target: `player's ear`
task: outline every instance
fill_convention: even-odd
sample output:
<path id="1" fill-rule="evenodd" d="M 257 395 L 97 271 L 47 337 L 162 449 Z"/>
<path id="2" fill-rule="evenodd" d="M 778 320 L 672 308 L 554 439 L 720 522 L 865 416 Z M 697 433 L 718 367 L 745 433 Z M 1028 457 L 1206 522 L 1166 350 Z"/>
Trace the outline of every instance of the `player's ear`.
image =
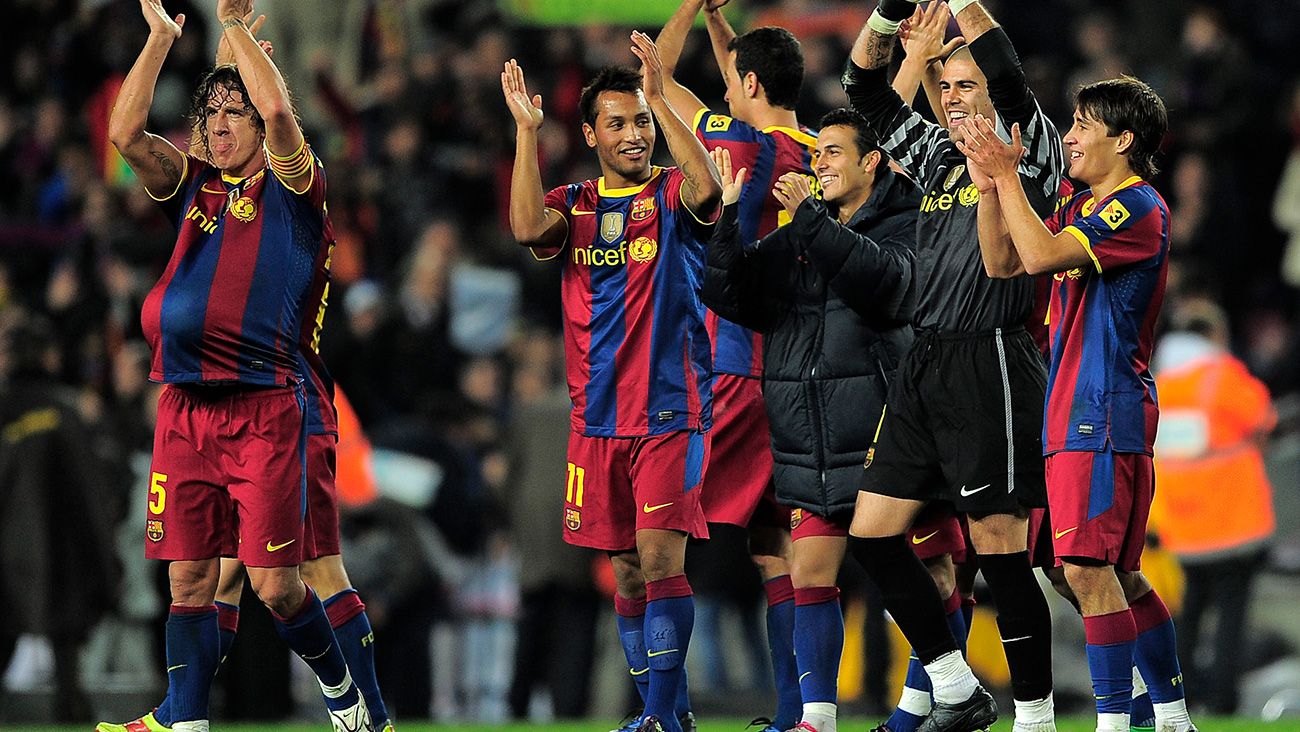
<path id="1" fill-rule="evenodd" d="M 757 98 L 761 87 L 760 83 L 755 72 L 751 71 L 746 73 L 743 82 L 743 86 L 747 98 Z"/>
<path id="2" fill-rule="evenodd" d="M 874 149 L 862 157 L 863 170 L 869 174 L 876 169 L 879 164 L 881 155 L 880 151 Z"/>
<path id="3" fill-rule="evenodd" d="M 1122 130 L 1118 136 L 1115 149 L 1118 155 L 1125 155 L 1131 151 L 1135 137 L 1132 131 L 1128 130 Z"/>
<path id="4" fill-rule="evenodd" d="M 595 148 L 597 143 L 593 127 L 589 124 L 584 122 L 582 125 L 582 130 L 585 142 L 589 148 Z"/>

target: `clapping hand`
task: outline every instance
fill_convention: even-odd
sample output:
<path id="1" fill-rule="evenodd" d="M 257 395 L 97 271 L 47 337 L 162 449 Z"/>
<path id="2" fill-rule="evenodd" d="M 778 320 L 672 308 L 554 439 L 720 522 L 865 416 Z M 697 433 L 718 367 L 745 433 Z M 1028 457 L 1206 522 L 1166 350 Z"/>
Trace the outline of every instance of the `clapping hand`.
<path id="1" fill-rule="evenodd" d="M 747 168 L 741 168 L 733 173 L 730 153 L 726 148 L 716 147 L 710 152 L 710 156 L 719 172 L 723 188 L 722 199 L 723 206 L 735 204 L 739 199 L 744 185 L 747 172 Z"/>
<path id="2" fill-rule="evenodd" d="M 544 119 L 541 94 L 529 96 L 522 69 L 514 58 L 505 64 L 501 77 L 504 97 L 519 129 L 535 131 L 541 127 Z"/>
<path id="3" fill-rule="evenodd" d="M 811 196 L 811 188 L 808 176 L 804 174 L 795 172 L 788 172 L 779 178 L 772 192 L 789 215 L 793 216 L 804 200 Z"/>
<path id="4" fill-rule="evenodd" d="M 998 137 L 993 121 L 982 114 L 978 114 L 966 123 L 967 128 L 963 140 L 959 142 L 954 138 L 959 151 L 967 157 L 970 164 L 989 179 L 994 180 L 1015 176 L 1019 162 L 1025 151 L 1021 138 L 1019 124 L 1013 124 L 1011 131 L 1012 141 L 1010 145 Z M 978 188 L 980 182 L 972 172 L 973 179 Z"/>
<path id="5" fill-rule="evenodd" d="M 185 20 L 185 14 L 178 14 L 174 19 L 168 15 L 162 6 L 161 0 L 140 0 L 142 12 L 149 26 L 151 34 L 155 34 L 169 37 L 173 40 L 180 37 Z"/>

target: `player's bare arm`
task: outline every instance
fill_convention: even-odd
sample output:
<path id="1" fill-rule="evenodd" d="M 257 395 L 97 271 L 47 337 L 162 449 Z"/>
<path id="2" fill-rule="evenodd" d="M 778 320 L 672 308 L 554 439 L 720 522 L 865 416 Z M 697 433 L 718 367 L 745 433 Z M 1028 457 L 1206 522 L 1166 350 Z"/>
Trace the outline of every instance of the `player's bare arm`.
<path id="1" fill-rule="evenodd" d="M 712 220 L 721 199 L 722 186 L 718 172 L 704 147 L 668 101 L 664 93 L 664 77 L 662 65 L 656 45 L 648 35 L 637 31 L 632 34 L 633 52 L 642 63 L 643 93 L 665 139 L 672 157 L 682 172 L 685 180 L 682 190 L 683 202 L 698 219 Z"/>
<path id="2" fill-rule="evenodd" d="M 215 58 L 215 65 L 235 65 L 236 61 L 229 42 L 223 34 L 218 42 Z M 255 19 L 251 11 L 243 20 L 248 27 L 250 32 L 255 38 L 266 20 L 266 15 L 258 15 Z M 258 39 L 258 44 L 268 56 L 273 58 L 274 50 L 272 45 L 268 40 Z"/>
<path id="3" fill-rule="evenodd" d="M 278 69 L 256 40 L 244 19 L 253 12 L 253 0 L 217 0 L 217 17 L 222 29 L 223 38 L 228 44 L 252 104 L 264 121 L 266 134 L 265 145 L 271 155 L 282 158 L 292 157 L 300 153 L 305 143 L 302 132 L 294 115 L 288 89 Z M 283 179 L 286 185 L 296 190 L 303 190 L 309 185 L 313 170 L 311 165 L 300 173 Z"/>
<path id="4" fill-rule="evenodd" d="M 184 155 L 166 139 L 148 132 L 145 128 L 157 80 L 164 61 L 172 45 L 182 33 L 185 17 L 182 13 L 173 18 L 166 13 L 160 0 L 140 0 L 141 9 L 150 29 L 148 40 L 121 86 L 110 117 L 108 132 L 109 138 L 153 197 L 164 198 L 174 194 L 181 181 L 186 163 Z"/>
<path id="5" fill-rule="evenodd" d="M 725 75 L 729 62 L 729 46 L 731 42 L 737 35 L 734 30 L 721 11 L 722 7 L 727 4 L 730 0 L 706 0 L 704 7 L 704 15 L 711 48 L 720 72 Z"/>
<path id="6" fill-rule="evenodd" d="M 992 17 L 978 0 L 958 0 L 958 2 L 950 3 L 951 9 L 956 18 L 960 30 L 963 36 L 972 42 L 990 30 L 999 27 Z"/>
<path id="7" fill-rule="evenodd" d="M 958 36 L 945 43 L 944 38 L 950 14 L 946 3 L 934 2 L 927 6 L 918 6 L 911 19 L 900 28 L 900 34 L 906 54 L 892 85 L 901 98 L 910 104 L 916 94 L 918 86 L 924 89 L 928 102 L 942 125 L 947 121 L 941 111 L 940 79 L 942 71 L 942 60 L 965 42 L 964 37 Z"/>
<path id="8" fill-rule="evenodd" d="M 513 168 L 509 212 L 512 234 L 521 245 L 532 247 L 561 247 L 567 236 L 567 222 L 560 214 L 545 207 L 538 157 L 538 133 L 544 120 L 541 95 L 529 95 L 522 69 L 514 58 L 505 64 L 501 77 L 503 94 L 516 125 L 516 152 Z"/>
<path id="9" fill-rule="evenodd" d="M 704 6 L 704 0 L 683 0 L 678 8 L 663 27 L 656 40 L 664 73 L 664 92 L 672 106 L 688 119 L 695 119 L 696 115 L 706 106 L 692 91 L 681 84 L 673 77 L 690 30 L 700 11 Z"/>
<path id="10" fill-rule="evenodd" d="M 957 143 L 960 151 L 996 184 L 996 200 L 1001 209 L 1001 216 L 1024 270 L 1030 274 L 1057 273 L 1089 264 L 1091 260 L 1077 239 L 1068 233 L 1052 234 L 1032 208 L 1016 169 L 1024 151 L 1018 123 L 1011 127 L 1012 141 L 1010 146 L 997 136 L 993 120 L 977 114 L 964 141 Z M 982 252 L 986 245 L 983 227 L 980 236 Z M 981 199 L 981 216 L 985 204 Z M 996 242 L 990 241 L 988 245 L 996 247 Z"/>

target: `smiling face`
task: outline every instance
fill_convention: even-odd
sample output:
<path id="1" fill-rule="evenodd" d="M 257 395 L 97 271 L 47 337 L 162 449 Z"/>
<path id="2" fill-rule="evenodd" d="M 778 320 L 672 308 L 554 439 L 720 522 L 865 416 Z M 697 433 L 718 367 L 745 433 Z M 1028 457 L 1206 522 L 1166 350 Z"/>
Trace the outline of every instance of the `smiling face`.
<path id="1" fill-rule="evenodd" d="M 830 125 L 819 131 L 813 162 L 813 170 L 822 189 L 823 200 L 830 205 L 838 207 L 866 200 L 870 195 L 879 158 L 879 151 L 870 151 L 864 156 L 859 149 L 854 128 L 843 125 Z"/>
<path id="2" fill-rule="evenodd" d="M 1120 152 L 1131 144 L 1131 133 L 1123 132 L 1116 135 L 1110 135 L 1104 123 L 1076 109 L 1072 126 L 1063 139 L 1069 165 L 1068 172 L 1069 176 L 1090 186 L 1104 180 L 1120 166 L 1127 167 L 1126 157 Z"/>
<path id="3" fill-rule="evenodd" d="M 243 93 L 238 90 L 216 85 L 203 110 L 205 139 L 212 164 L 219 169 L 235 177 L 246 177 L 262 167 L 262 150 L 265 134 L 253 109 L 246 102 Z"/>
<path id="4" fill-rule="evenodd" d="M 970 56 L 969 51 L 958 51 L 945 63 L 940 83 L 941 104 L 951 136 L 956 141 L 965 141 L 964 127 L 977 114 L 982 114 L 991 119 L 995 117 L 995 111 L 987 90 L 986 78 Z"/>
<path id="5" fill-rule="evenodd" d="M 583 124 L 583 132 L 588 146 L 595 149 L 604 175 L 615 187 L 643 182 L 649 177 L 656 131 L 651 113 L 642 92 L 602 91 L 595 101 L 596 114 L 594 125 Z"/>

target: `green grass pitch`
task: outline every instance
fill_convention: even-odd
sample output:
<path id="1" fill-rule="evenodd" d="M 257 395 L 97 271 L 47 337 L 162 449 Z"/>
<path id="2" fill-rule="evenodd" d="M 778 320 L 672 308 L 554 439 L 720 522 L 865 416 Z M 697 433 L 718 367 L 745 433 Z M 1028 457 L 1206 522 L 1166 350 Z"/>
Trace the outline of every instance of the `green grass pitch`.
<path id="1" fill-rule="evenodd" d="M 425 721 L 399 724 L 397 728 L 400 732 L 607 732 L 618 720 L 593 720 L 585 723 L 555 723 L 536 725 L 514 723 L 500 726 L 436 724 Z M 1300 732 L 1300 719 L 1275 722 L 1227 718 L 1196 718 L 1200 732 L 1243 732 L 1261 730 L 1268 732 Z M 213 732 L 321 732 L 329 728 L 323 719 L 320 724 L 225 724 L 218 721 L 212 725 Z M 1057 719 L 1057 732 L 1095 732 L 1095 717 L 1077 716 Z M 699 732 L 742 732 L 747 720 L 706 720 L 699 722 Z M 78 726 L 25 726 L 7 727 L 5 732 L 91 732 L 91 725 Z M 843 732 L 865 732 L 878 722 L 864 719 L 850 718 L 840 720 L 839 729 Z M 1004 732 L 1010 729 L 1012 723 L 1008 720 L 999 722 L 991 728 L 991 732 Z"/>

